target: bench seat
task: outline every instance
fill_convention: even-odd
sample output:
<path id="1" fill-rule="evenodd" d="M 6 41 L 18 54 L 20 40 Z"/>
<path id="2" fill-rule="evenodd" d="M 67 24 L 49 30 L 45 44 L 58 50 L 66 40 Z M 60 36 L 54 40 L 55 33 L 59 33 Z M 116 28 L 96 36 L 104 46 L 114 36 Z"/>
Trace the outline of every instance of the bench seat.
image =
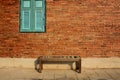
<path id="1" fill-rule="evenodd" d="M 38 58 L 39 66 L 38 72 L 40 72 L 41 74 L 43 67 L 43 63 L 46 62 L 76 62 L 76 71 L 78 68 L 80 74 L 81 72 L 81 60 L 80 56 L 41 56 Z"/>

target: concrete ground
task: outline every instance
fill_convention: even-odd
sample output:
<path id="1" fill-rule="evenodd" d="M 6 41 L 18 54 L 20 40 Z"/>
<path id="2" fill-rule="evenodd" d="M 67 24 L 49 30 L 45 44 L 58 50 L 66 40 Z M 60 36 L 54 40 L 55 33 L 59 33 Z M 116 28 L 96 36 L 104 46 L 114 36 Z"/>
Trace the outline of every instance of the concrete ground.
<path id="1" fill-rule="evenodd" d="M 33 69 L 23 68 L 0 68 L 0 80 L 120 80 L 120 69 L 87 69 L 83 68 L 85 69 L 82 68 L 82 73 L 78 74 L 80 73 L 78 73 L 73 70 L 43 70 L 43 72 L 42 73 L 38 73 L 37 71 Z"/>

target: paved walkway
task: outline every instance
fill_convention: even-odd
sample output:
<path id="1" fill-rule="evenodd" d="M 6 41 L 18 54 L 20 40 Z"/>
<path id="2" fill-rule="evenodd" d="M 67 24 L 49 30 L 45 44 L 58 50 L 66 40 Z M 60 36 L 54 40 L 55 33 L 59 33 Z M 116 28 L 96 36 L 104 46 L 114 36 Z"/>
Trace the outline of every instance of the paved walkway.
<path id="1" fill-rule="evenodd" d="M 79 74 L 72 70 L 43 70 L 43 72 L 42 73 L 38 73 L 36 70 L 32 69 L 15 68 L 14 68 L 0 68 L 0 80 L 120 80 L 120 69 L 82 69 L 82 73 Z"/>

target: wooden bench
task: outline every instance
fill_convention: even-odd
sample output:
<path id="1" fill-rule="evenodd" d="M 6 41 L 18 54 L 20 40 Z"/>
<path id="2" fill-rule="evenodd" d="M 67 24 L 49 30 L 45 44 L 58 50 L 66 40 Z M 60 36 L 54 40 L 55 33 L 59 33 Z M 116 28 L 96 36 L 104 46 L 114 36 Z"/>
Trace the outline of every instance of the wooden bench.
<path id="1" fill-rule="evenodd" d="M 81 73 L 81 60 L 80 56 L 40 56 L 38 59 L 39 68 L 38 71 L 39 72 L 41 73 L 43 68 L 43 63 L 46 62 L 76 62 L 76 71 L 78 68 L 78 73 Z"/>

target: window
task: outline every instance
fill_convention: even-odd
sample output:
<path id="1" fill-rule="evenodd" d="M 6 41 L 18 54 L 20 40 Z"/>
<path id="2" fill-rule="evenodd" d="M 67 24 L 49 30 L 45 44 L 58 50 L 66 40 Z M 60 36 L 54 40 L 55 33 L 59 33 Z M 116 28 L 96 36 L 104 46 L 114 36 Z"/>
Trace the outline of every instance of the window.
<path id="1" fill-rule="evenodd" d="M 20 14 L 21 14 L 20 19 L 20 32 L 45 32 L 45 0 L 21 0 L 21 7 L 20 11 L 21 9 Z"/>

